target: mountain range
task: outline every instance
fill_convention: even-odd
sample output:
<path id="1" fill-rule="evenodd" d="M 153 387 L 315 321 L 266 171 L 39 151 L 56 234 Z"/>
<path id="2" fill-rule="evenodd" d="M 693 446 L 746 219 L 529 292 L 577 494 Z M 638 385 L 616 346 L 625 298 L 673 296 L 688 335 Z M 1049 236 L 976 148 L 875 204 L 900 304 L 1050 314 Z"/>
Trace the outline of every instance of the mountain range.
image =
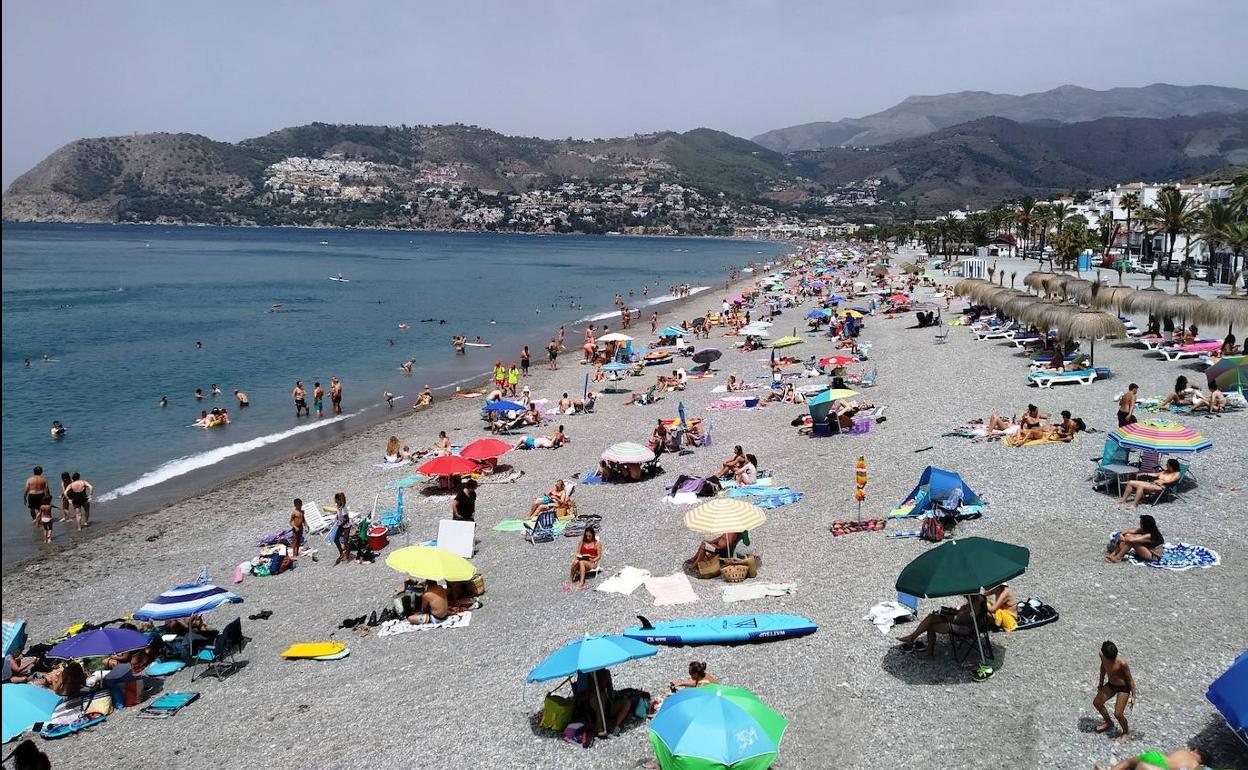
<path id="1" fill-rule="evenodd" d="M 236 224 L 312 224 L 606 231 L 637 226 L 661 231 L 720 232 L 786 211 L 859 219 L 935 215 L 956 207 L 981 207 L 1024 195 L 1041 196 L 1138 180 L 1161 181 L 1212 175 L 1225 166 L 1248 163 L 1248 91 L 1227 88 L 1152 86 L 1099 92 L 1069 87 L 1023 97 L 913 97 L 892 110 L 943 103 L 927 112 L 924 127 L 1003 102 L 1015 116 L 984 115 L 876 144 L 888 132 L 919 131 L 919 122 L 880 122 L 850 138 L 867 144 L 780 151 L 709 128 L 594 140 L 554 140 L 511 136 L 469 125 L 399 126 L 308 124 L 232 144 L 198 135 L 159 133 L 77 140 L 61 148 L 14 181 L 3 197 L 4 221 L 155 221 Z M 1164 117 L 1102 117 L 1072 120 L 1109 109 L 1108 94 L 1126 111 L 1157 112 L 1204 108 L 1202 114 Z M 1149 97 L 1129 105 L 1131 92 Z"/>
<path id="2" fill-rule="evenodd" d="M 990 116 L 1000 117 L 1023 123 L 1080 123 L 1108 117 L 1162 118 L 1248 110 L 1248 90 L 1208 85 L 1184 86 L 1155 84 L 1143 87 L 1124 87 L 1099 91 L 1066 84 L 1048 91 L 1023 95 L 998 94 L 980 91 L 967 91 L 938 95 L 913 95 L 893 107 L 861 118 L 848 118 L 833 122 L 815 122 L 769 131 L 752 138 L 756 143 L 781 153 L 841 146 L 873 146 L 921 136 L 955 125 Z"/>

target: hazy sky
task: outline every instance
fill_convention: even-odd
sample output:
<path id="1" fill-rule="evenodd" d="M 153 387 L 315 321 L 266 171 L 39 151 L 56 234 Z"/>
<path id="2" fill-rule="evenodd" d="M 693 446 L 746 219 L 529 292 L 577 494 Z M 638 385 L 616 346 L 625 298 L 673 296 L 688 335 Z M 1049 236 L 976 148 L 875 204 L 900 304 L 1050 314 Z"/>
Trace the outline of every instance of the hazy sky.
<path id="1" fill-rule="evenodd" d="M 525 135 L 596 137 L 709 126 L 747 137 L 775 127 L 873 113 L 912 94 L 972 90 L 1024 93 L 1070 83 L 1096 88 L 1164 82 L 1248 86 L 1248 56 L 1243 55 L 1248 5 L 1244 0 L 1146 0 L 1021 3 L 984 0 L 829 2 L 680 0 L 429 2 L 217 0 L 211 3 L 60 0 L 6 0 L 3 4 L 3 185 L 56 148 L 79 137 L 154 131 L 189 131 L 231 141 L 310 121 L 400 124 L 464 122 Z"/>

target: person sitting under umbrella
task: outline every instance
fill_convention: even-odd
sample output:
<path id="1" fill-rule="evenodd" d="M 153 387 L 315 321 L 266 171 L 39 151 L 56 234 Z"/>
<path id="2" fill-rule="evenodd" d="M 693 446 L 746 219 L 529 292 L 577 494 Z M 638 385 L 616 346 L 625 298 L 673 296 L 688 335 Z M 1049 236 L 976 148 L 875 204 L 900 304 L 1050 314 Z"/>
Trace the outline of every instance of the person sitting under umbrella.
<path id="1" fill-rule="evenodd" d="M 410 624 L 417 625 L 437 623 L 445 620 L 452 614 L 449 604 L 447 587 L 439 582 L 426 582 L 421 595 L 420 605 L 416 612 L 407 618 Z"/>
<path id="2" fill-rule="evenodd" d="M 1169 485 L 1177 483 L 1182 475 L 1179 461 L 1174 458 L 1168 458 L 1165 469 L 1159 472 L 1142 472 L 1137 474 L 1137 478 L 1128 482 L 1125 486 L 1120 501 L 1125 505 L 1131 502 L 1133 508 L 1137 508 L 1144 493 L 1149 492 L 1162 493 Z M 1145 477 L 1152 477 L 1153 481 L 1142 480 Z M 1135 498 L 1132 503 L 1132 494 Z"/>
<path id="3" fill-rule="evenodd" d="M 689 569 L 696 570 L 702 562 L 718 556 L 725 558 L 732 555 L 738 542 L 743 538 L 741 533 L 730 532 L 721 534 L 715 538 L 699 543 L 694 555 L 684 563 Z"/>
<path id="4" fill-rule="evenodd" d="M 956 611 L 947 608 L 931 613 L 921 621 L 910 634 L 897 638 L 902 644 L 902 649 L 923 651 L 921 657 L 931 659 L 934 655 L 936 634 L 948 634 L 969 635 L 974 634 L 976 628 L 987 628 L 987 603 L 984 595 L 976 594 L 968 597 L 967 602 Z M 927 635 L 926 644 L 917 643 L 918 636 Z"/>
<path id="5" fill-rule="evenodd" d="M 595 735 L 600 738 L 606 737 L 608 728 L 618 733 L 631 712 L 632 700 L 614 691 L 612 676 L 609 669 L 600 669 L 591 673 L 579 673 L 573 684 L 574 698 L 574 718 L 581 718 L 595 731 Z"/>

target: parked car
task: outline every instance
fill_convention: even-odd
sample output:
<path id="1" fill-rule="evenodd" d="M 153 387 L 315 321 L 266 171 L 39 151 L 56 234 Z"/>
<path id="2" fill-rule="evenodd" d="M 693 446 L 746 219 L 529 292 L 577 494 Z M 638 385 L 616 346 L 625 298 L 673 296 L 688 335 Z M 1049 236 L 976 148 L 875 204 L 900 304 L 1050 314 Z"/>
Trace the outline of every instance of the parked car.
<path id="1" fill-rule="evenodd" d="M 1205 267 L 1194 267 L 1191 272 L 1193 280 L 1208 280 L 1208 269 Z"/>
<path id="2" fill-rule="evenodd" d="M 1158 274 L 1164 277 L 1168 277 L 1172 278 L 1181 276 L 1184 272 L 1185 268 L 1184 264 L 1180 262 L 1175 262 L 1168 264 L 1163 262 L 1158 265 Z"/>

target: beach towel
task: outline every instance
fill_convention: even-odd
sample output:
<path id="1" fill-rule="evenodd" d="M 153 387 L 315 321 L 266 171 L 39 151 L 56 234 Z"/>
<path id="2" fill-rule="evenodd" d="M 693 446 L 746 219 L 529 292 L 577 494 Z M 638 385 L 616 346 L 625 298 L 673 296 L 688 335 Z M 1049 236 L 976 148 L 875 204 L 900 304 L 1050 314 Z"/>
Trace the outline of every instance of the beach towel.
<path id="1" fill-rule="evenodd" d="M 697 504 L 703 500 L 696 493 L 690 492 L 678 492 L 667 496 L 663 498 L 665 502 L 678 505 L 693 504 Z"/>
<path id="2" fill-rule="evenodd" d="M 1163 544 L 1161 560 L 1155 561 L 1142 561 L 1137 559 L 1134 554 L 1130 552 L 1125 556 L 1125 560 L 1135 564 L 1142 565 L 1158 569 L 1173 571 L 1184 571 L 1194 568 L 1207 568 L 1216 566 L 1220 564 L 1220 557 L 1216 552 L 1202 546 L 1179 542 Z"/>
<path id="3" fill-rule="evenodd" d="M 532 521 L 525 519 L 506 519 L 500 521 L 493 527 L 493 531 L 506 532 L 522 532 L 526 529 L 524 525 L 527 522 L 532 524 Z M 552 530 L 557 534 L 563 531 L 569 522 L 568 518 L 563 520 L 557 520 Z"/>
<path id="4" fill-rule="evenodd" d="M 460 613 L 451 615 L 444 620 L 436 623 L 420 624 L 413 624 L 404 619 L 391 620 L 384 622 L 378 627 L 377 636 L 385 637 L 403 634 L 411 632 L 437 629 L 460 628 L 470 626 L 472 611 L 465 611 Z"/>
<path id="5" fill-rule="evenodd" d="M 870 609 L 863 619 L 872 622 L 883 635 L 887 635 L 897 620 L 915 616 L 909 608 L 892 600 L 879 603 Z"/>
<path id="6" fill-rule="evenodd" d="M 722 594 L 722 598 L 725 603 L 732 603 L 770 597 L 788 596 L 794 593 L 797 585 L 795 582 L 785 583 L 756 583 L 725 584 Z"/>
<path id="7" fill-rule="evenodd" d="M 709 411 L 722 411 L 743 409 L 747 408 L 744 401 L 732 400 L 734 401 L 718 401 L 708 404 L 706 408 Z"/>
<path id="8" fill-rule="evenodd" d="M 754 383 L 743 383 L 736 386 L 735 392 L 759 390 L 764 389 L 764 386 Z M 711 392 L 716 394 L 729 392 L 726 385 L 720 385 L 714 387 Z"/>
<path id="9" fill-rule="evenodd" d="M 774 479 L 767 478 L 760 479 L 753 484 L 744 486 L 736 486 L 735 481 L 731 483 L 724 482 L 725 488 L 728 488 L 728 493 L 730 497 L 741 497 L 764 496 L 778 493 L 782 491 L 788 491 L 788 488 L 775 486 Z"/>
<path id="10" fill-rule="evenodd" d="M 601 485 L 610 483 L 598 475 L 596 471 L 594 471 L 580 478 L 579 481 L 581 484 L 592 485 Z"/>
<path id="11" fill-rule="evenodd" d="M 687 576 L 683 573 L 675 573 L 664 577 L 652 577 L 645 579 L 644 584 L 647 590 L 654 598 L 654 606 L 660 606 L 698 602 L 698 598 Z"/>
<path id="12" fill-rule="evenodd" d="M 385 489 L 390 491 L 408 488 L 426 483 L 430 478 L 422 474 L 412 474 L 391 482 L 386 485 Z"/>
<path id="13" fill-rule="evenodd" d="M 602 592 L 630 595 L 646 581 L 651 575 L 650 571 L 629 566 L 625 566 L 620 571 L 597 586 L 596 590 Z"/>
<path id="14" fill-rule="evenodd" d="M 776 493 L 763 497 L 756 498 L 751 501 L 760 508 L 769 509 L 774 509 L 786 505 L 798 502 L 803 498 L 804 493 L 784 488 L 779 488 Z"/>
<path id="15" fill-rule="evenodd" d="M 1047 432 L 1040 438 L 1023 441 L 1021 433 L 1015 432 L 1004 439 L 1003 444 L 1011 447 L 1032 446 L 1059 443 L 1073 443 L 1077 439 L 1072 439 L 1071 442 L 1065 442 L 1056 437 L 1055 433 Z"/>
<path id="16" fill-rule="evenodd" d="M 885 529 L 886 521 L 883 519 L 868 519 L 860 521 L 834 521 L 831 526 L 831 532 L 834 537 L 843 536 L 857 532 L 878 531 Z"/>
<path id="17" fill-rule="evenodd" d="M 404 460 L 403 459 L 392 462 L 385 462 L 372 464 L 374 468 L 384 470 L 390 470 L 401 467 L 411 465 L 410 461 Z"/>

